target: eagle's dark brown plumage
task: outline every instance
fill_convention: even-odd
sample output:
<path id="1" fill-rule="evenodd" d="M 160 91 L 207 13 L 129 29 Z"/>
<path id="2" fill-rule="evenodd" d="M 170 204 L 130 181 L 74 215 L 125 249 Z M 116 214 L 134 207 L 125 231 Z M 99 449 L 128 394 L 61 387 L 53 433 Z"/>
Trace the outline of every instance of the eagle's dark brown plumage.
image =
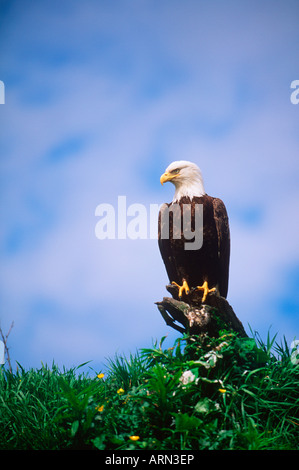
<path id="1" fill-rule="evenodd" d="M 172 163 L 161 177 L 161 182 L 170 181 L 176 185 L 176 194 L 173 202 L 162 206 L 160 210 L 158 224 L 158 241 L 161 254 L 170 282 L 182 285 L 185 280 L 190 288 L 201 286 L 206 281 L 210 289 L 216 287 L 219 294 L 223 297 L 227 298 L 229 271 L 230 247 L 230 238 L 229 223 L 226 208 L 221 199 L 209 196 L 204 191 L 200 171 L 196 165 L 184 161 Z M 182 211 L 183 204 L 191 204 L 191 229 L 194 230 L 194 209 L 196 204 L 202 204 L 203 210 L 203 245 L 197 250 L 185 250 L 185 243 L 191 241 L 185 239 L 181 225 L 181 238 L 176 240 L 173 236 L 173 214 L 169 210 L 169 239 L 162 239 L 161 235 L 163 219 L 163 213 L 166 209 L 171 208 L 172 204 L 179 204 Z M 190 181 L 192 188 L 188 196 L 184 195 L 188 186 L 188 175 L 194 179 L 195 171 L 199 171 L 198 190 L 196 192 L 196 181 Z M 191 193 L 199 193 L 195 196 Z"/>

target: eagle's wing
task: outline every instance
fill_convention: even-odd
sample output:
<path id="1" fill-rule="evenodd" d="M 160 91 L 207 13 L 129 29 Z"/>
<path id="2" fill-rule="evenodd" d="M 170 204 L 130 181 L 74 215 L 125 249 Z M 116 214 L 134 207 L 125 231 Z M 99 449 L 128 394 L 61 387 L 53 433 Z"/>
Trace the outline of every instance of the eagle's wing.
<path id="1" fill-rule="evenodd" d="M 230 252 L 230 238 L 229 221 L 226 209 L 224 204 L 220 198 L 214 198 L 213 202 L 214 216 L 218 237 L 218 248 L 219 270 L 219 287 L 220 295 L 226 298 L 228 289 L 229 268 Z"/>
<path id="2" fill-rule="evenodd" d="M 162 228 L 162 224 L 165 223 L 165 216 L 163 219 L 163 213 L 168 209 L 169 205 L 165 203 L 161 207 L 159 212 L 158 223 L 158 243 L 160 251 L 170 282 L 174 281 L 178 282 L 178 275 L 176 265 L 175 253 L 173 253 L 173 249 L 171 241 L 172 237 L 171 235 L 167 238 L 162 238 L 161 234 L 163 232 Z M 169 227 L 171 231 L 171 214 L 170 212 L 169 221 Z"/>

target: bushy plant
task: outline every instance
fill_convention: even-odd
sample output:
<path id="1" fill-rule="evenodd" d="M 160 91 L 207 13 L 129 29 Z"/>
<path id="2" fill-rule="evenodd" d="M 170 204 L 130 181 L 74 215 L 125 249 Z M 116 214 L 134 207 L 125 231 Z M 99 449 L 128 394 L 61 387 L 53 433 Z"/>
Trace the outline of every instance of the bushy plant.
<path id="1" fill-rule="evenodd" d="M 269 335 L 265 344 L 256 333 L 252 338 L 242 338 L 228 331 L 222 331 L 218 338 L 202 338 L 186 337 L 178 339 L 172 348 L 164 348 L 165 337 L 150 349 L 144 349 L 128 358 L 118 356 L 108 361 L 108 371 L 104 373 L 94 373 L 93 377 L 81 374 L 78 368 L 62 372 L 55 366 L 26 371 L 20 365 L 16 374 L 1 368 L 0 373 L 0 448 L 23 449 L 97 449 L 101 450 L 134 449 L 180 450 L 223 449 L 298 449 L 299 438 L 299 364 L 290 360 L 290 352 L 286 344 L 278 345 Z"/>

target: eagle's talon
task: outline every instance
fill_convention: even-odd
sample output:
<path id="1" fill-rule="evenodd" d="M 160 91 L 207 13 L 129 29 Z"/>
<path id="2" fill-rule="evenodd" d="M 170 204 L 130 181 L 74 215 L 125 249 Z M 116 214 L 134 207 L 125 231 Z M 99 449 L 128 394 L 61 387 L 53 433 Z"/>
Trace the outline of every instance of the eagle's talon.
<path id="1" fill-rule="evenodd" d="M 170 284 L 177 286 L 179 290 L 179 291 L 178 295 L 180 299 L 181 298 L 184 290 L 187 296 L 190 292 L 190 289 L 187 282 L 184 279 L 182 286 L 181 286 L 174 281 Z"/>
<path id="2" fill-rule="evenodd" d="M 216 292 L 216 287 L 209 289 L 207 281 L 203 281 L 205 282 L 201 285 L 203 286 L 197 286 L 196 288 L 197 290 L 201 290 L 203 291 L 202 302 L 203 303 L 204 303 L 206 299 L 208 294 L 214 292 Z"/>

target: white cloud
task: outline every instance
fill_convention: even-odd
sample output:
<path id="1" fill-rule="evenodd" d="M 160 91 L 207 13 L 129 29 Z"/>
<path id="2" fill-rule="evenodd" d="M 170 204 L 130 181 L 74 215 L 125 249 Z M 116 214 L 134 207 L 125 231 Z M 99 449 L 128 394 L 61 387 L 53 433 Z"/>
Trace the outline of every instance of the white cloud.
<path id="1" fill-rule="evenodd" d="M 237 8 L 231 4 L 213 9 L 209 6 L 190 2 L 187 7 L 177 3 L 175 8 L 163 5 L 153 7 L 151 2 L 137 2 L 135 14 L 125 6 L 118 12 L 105 8 L 97 2 L 88 2 L 73 9 L 55 9 L 46 2 L 47 15 L 41 5 L 33 11 L 15 10 L 6 25 L 6 46 L 4 56 L 9 74 L 19 78 L 10 86 L 8 79 L 3 129 L 6 153 L 1 162 L 3 180 L 4 243 L 13 230 L 19 229 L 21 235 L 26 232 L 30 242 L 9 253 L 3 249 L 2 261 L 3 317 L 22 326 L 17 335 L 25 350 L 31 342 L 34 355 L 50 354 L 52 342 L 46 336 L 55 337 L 55 350 L 61 359 L 68 362 L 82 332 L 81 343 L 87 355 L 102 354 L 108 344 L 126 348 L 151 331 L 170 331 L 163 324 L 153 303 L 165 295 L 166 273 L 155 241 L 112 240 L 99 242 L 94 235 L 96 205 L 103 202 L 114 203 L 119 195 L 126 194 L 130 202 L 161 203 L 171 199 L 172 187 L 160 188 L 159 175 L 170 161 L 184 158 L 196 161 L 202 168 L 208 193 L 223 198 L 231 215 L 232 251 L 230 298 L 245 326 L 248 319 L 257 326 L 266 323 L 260 316 L 283 267 L 298 258 L 297 240 L 298 224 L 295 215 L 298 211 L 297 164 L 298 144 L 296 126 L 298 110 L 289 100 L 289 85 L 293 78 L 296 28 L 291 6 L 280 1 L 269 13 L 266 7 L 249 3 Z M 82 136 L 85 144 L 74 156 L 53 163 L 46 158 L 51 150 L 73 136 Z M 57 316 L 38 319 L 32 312 L 31 306 L 36 298 L 49 299 L 59 310 L 64 329 L 59 331 Z M 95 313 L 112 305 L 117 290 L 115 319 L 124 327 L 112 333 L 107 319 L 103 330 Z M 247 226 L 238 215 L 243 208 L 260 207 L 261 215 L 258 225 Z M 44 88 L 49 91 L 48 101 L 38 100 L 37 90 Z M 289 328 L 282 315 L 274 319 L 281 329 Z M 29 329 L 33 331 L 23 338 L 21 331 Z M 151 83 L 158 92 L 151 97 Z M 103 346 L 97 350 L 97 336 Z M 271 321 L 270 309 L 265 318 Z M 177 78 L 170 77 L 172 69 Z"/>

